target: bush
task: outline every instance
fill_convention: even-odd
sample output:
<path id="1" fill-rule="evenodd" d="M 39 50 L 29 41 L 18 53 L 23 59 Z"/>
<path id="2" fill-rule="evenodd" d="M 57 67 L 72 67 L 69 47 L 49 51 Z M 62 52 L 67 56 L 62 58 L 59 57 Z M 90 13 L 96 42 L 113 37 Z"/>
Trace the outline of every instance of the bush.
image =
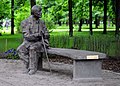
<path id="1" fill-rule="evenodd" d="M 97 37 L 93 36 L 80 36 L 70 37 L 66 35 L 60 35 L 62 36 L 58 35 L 60 36 L 52 36 L 50 39 L 50 43 L 51 47 L 66 48 L 70 48 L 84 50 L 94 51 L 106 53 L 108 56 L 114 56 L 118 57 L 120 56 L 120 52 L 119 54 L 120 50 L 119 48 L 120 46 L 120 39 L 116 40 L 114 40 L 116 39 L 110 36 L 109 37 L 107 36 L 95 36 Z"/>

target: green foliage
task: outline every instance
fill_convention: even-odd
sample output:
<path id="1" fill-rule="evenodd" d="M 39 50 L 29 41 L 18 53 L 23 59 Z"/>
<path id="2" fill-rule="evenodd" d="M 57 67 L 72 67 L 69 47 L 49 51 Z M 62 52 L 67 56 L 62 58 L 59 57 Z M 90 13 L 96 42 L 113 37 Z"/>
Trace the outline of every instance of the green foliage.
<path id="1" fill-rule="evenodd" d="M 75 36 L 73 37 L 68 37 L 70 36 L 66 34 L 66 35 L 62 33 L 60 33 L 64 35 L 59 35 L 61 34 L 57 35 L 57 34 L 53 36 L 53 34 L 50 39 L 50 43 L 51 47 L 66 48 L 70 48 L 84 50 L 94 51 L 106 53 L 109 56 L 114 56 L 119 57 L 120 55 L 120 49 L 117 48 L 120 47 L 120 39 L 115 40 L 115 39 L 114 35 L 102 35 L 102 36 L 96 32 L 94 36 L 91 36 L 87 35 L 84 31 L 84 35 L 81 35 L 80 37 L 79 33 L 75 33 Z"/>
<path id="2" fill-rule="evenodd" d="M 20 24 L 22 20 L 26 19 L 29 15 L 30 17 L 30 5 L 28 0 L 24 3 L 24 6 L 22 6 L 16 9 L 15 12 L 15 25 L 18 32 L 21 32 Z"/>
<path id="3" fill-rule="evenodd" d="M 44 14 L 42 15 L 49 15 L 51 17 L 50 22 L 51 20 L 55 23 L 63 22 L 64 23 L 68 22 L 68 0 L 54 0 L 56 1 L 52 0 L 42 0 L 38 2 L 41 2 L 41 4 L 44 10 Z M 73 13 L 72 15 L 74 23 L 75 22 L 79 22 L 80 19 L 89 19 L 89 0 L 73 0 L 72 3 L 72 11 L 73 9 L 72 13 Z M 103 20 L 104 12 L 104 0 L 95 0 L 93 1 L 92 2 L 92 15 L 94 20 L 95 18 L 95 16 L 97 15 L 102 18 L 100 19 Z M 111 19 L 115 18 L 114 12 L 113 9 L 113 0 L 108 0 L 107 3 L 108 3 L 107 10 L 107 16 L 111 17 L 109 18 Z"/>
<path id="4" fill-rule="evenodd" d="M 10 18 L 10 0 L 1 0 L 0 3 L 0 20 L 6 18 Z"/>
<path id="5" fill-rule="evenodd" d="M 83 19 L 88 19 L 89 13 L 89 1 L 87 0 L 74 0 L 76 1 L 72 1 L 74 2 L 73 9 L 73 20 L 77 22 L 79 22 L 80 19 L 85 18 Z"/>
<path id="6" fill-rule="evenodd" d="M 10 49 L 3 53 L 5 57 L 3 58 L 12 59 L 19 59 L 19 57 L 17 53 L 16 49 L 12 49 L 14 48 Z"/>
<path id="7" fill-rule="evenodd" d="M 9 38 L 10 39 L 0 39 L 1 40 L 0 45 L 3 45 L 1 46 L 0 47 L 0 51 L 4 52 L 12 48 L 16 49 L 20 44 L 21 43 L 21 39 Z M 5 41 L 7 40 L 7 42 Z"/>
<path id="8" fill-rule="evenodd" d="M 55 24 L 57 24 L 61 25 L 62 23 L 66 23 L 67 25 L 68 21 L 68 15 L 69 11 L 68 6 L 68 0 L 36 0 L 37 4 L 39 4 L 41 5 L 43 9 L 42 10 L 43 14 L 42 15 L 42 19 L 44 19 L 48 28 L 48 29 L 52 29 L 56 28 Z M 30 15 L 30 0 L 14 0 L 15 4 L 14 2 L 15 19 L 15 26 L 18 30 L 19 33 L 20 31 L 20 22 L 26 18 Z M 74 22 L 78 23 L 80 19 L 89 19 L 89 0 L 74 0 L 72 1 L 73 17 L 73 22 Z M 92 8 L 93 20 L 94 20 L 96 15 L 97 15 L 102 18 L 100 19 L 103 20 L 104 6 L 104 0 L 94 0 L 93 2 L 92 0 L 93 6 L 92 5 L 93 10 Z M 0 19 L 9 18 L 10 20 L 11 14 L 11 4 L 10 0 L 2 0 L 0 4 L 1 8 L 0 9 Z M 115 1 L 113 0 L 108 0 L 107 3 L 108 3 L 107 10 L 107 15 L 109 18 L 109 20 L 113 20 L 115 17 L 115 6 L 113 2 Z"/>
<path id="9" fill-rule="evenodd" d="M 19 59 L 19 56 L 17 55 L 13 56 L 15 55 L 10 54 L 5 57 L 7 59 L 11 59 L 16 60 L 14 59 Z"/>
<path id="10" fill-rule="evenodd" d="M 22 34 L 18 34 L 14 35 L 3 34 L 3 36 L 0 36 L 0 51 L 3 52 L 4 52 L 10 49 L 14 48 L 15 49 L 21 44 L 23 39 L 22 38 Z"/>
<path id="11" fill-rule="evenodd" d="M 43 8 L 43 18 L 44 20 L 49 22 L 49 21 L 53 23 L 53 24 L 56 23 L 60 22 L 64 22 L 68 21 L 67 16 L 68 18 L 68 7 L 67 0 L 55 0 L 57 1 L 51 0 L 52 1 L 48 0 L 42 0 L 41 4 Z M 49 29 L 49 26 L 48 27 Z"/>
<path id="12" fill-rule="evenodd" d="M 42 16 L 43 21 L 44 20 L 46 25 L 49 30 L 54 29 L 56 29 L 55 25 L 52 19 L 53 19 L 53 15 L 52 17 L 51 14 L 47 14 L 47 13 L 43 15 Z M 43 9 L 43 11 L 44 11 L 44 10 Z"/>

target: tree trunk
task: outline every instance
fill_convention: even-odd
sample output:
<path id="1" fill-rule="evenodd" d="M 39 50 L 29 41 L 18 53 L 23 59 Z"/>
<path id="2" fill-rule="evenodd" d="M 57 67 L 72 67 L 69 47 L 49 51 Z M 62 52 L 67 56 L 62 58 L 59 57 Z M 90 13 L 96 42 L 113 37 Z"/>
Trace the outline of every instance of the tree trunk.
<path id="1" fill-rule="evenodd" d="M 58 15 L 58 25 L 61 26 L 62 25 L 61 20 L 60 22 L 61 17 L 62 16 Z"/>
<path id="2" fill-rule="evenodd" d="M 35 5 L 36 5 L 36 0 L 30 0 L 31 8 Z"/>
<path id="3" fill-rule="evenodd" d="M 115 4 L 116 8 L 116 13 L 115 11 L 116 15 L 116 29 L 115 34 L 118 35 L 119 35 L 120 22 L 120 8 L 119 10 L 120 6 L 120 0 L 116 0 L 116 6 Z"/>
<path id="4" fill-rule="evenodd" d="M 36 0 L 30 0 L 31 7 L 30 10 L 35 4 L 36 6 Z"/>
<path id="5" fill-rule="evenodd" d="M 14 0 L 11 0 L 11 35 L 14 35 Z"/>
<path id="6" fill-rule="evenodd" d="M 86 19 L 86 24 L 88 27 L 89 21 L 89 19 Z"/>
<path id="7" fill-rule="evenodd" d="M 99 19 L 97 14 L 95 17 L 95 23 L 97 29 L 99 25 Z"/>
<path id="8" fill-rule="evenodd" d="M 58 21 L 58 25 L 61 26 L 62 25 L 61 21 Z"/>
<path id="9" fill-rule="evenodd" d="M 104 0 L 104 22 L 103 20 L 104 24 L 104 27 L 103 34 L 106 34 L 107 32 L 106 28 L 107 28 L 106 24 L 107 24 L 106 20 L 107 22 L 107 0 Z"/>
<path id="10" fill-rule="evenodd" d="M 69 36 L 72 37 L 73 35 L 73 29 L 72 16 L 72 0 L 68 0 L 69 6 Z"/>
<path id="11" fill-rule="evenodd" d="M 83 31 L 81 30 L 83 22 L 83 19 L 80 19 L 79 25 L 79 29 L 78 32 L 79 32 Z"/>
<path id="12" fill-rule="evenodd" d="M 90 23 L 90 35 L 94 34 L 93 33 L 92 28 L 92 0 L 89 0 L 89 6 L 90 18 L 89 25 Z"/>
<path id="13" fill-rule="evenodd" d="M 110 27 L 110 23 L 111 21 L 109 15 L 108 17 L 108 27 Z"/>

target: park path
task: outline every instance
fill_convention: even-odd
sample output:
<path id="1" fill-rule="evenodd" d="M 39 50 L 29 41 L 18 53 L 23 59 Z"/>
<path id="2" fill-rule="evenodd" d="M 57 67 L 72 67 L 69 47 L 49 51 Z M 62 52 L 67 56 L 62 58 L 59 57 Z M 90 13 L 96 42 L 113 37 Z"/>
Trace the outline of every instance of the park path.
<path id="1" fill-rule="evenodd" d="M 47 70 L 48 68 L 48 66 L 46 62 L 44 62 L 44 68 L 47 69 L 43 71 L 39 71 L 34 75 L 23 74 L 22 71 L 24 70 L 23 63 L 19 60 L 14 60 L 0 59 L 0 86 L 120 86 L 120 74 L 118 73 L 113 72 L 105 70 L 104 69 L 102 74 L 103 76 L 103 82 L 92 82 L 84 83 L 84 82 L 82 83 L 78 81 L 74 81 L 70 78 L 72 78 L 71 74 L 72 76 L 72 68 L 73 66 L 69 64 L 58 63 L 58 62 L 51 63 L 52 71 L 52 73 L 51 73 Z"/>

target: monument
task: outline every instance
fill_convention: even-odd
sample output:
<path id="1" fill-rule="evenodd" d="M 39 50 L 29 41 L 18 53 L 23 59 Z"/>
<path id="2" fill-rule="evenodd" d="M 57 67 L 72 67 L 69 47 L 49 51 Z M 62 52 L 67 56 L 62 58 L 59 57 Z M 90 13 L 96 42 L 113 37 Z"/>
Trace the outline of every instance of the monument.
<path id="1" fill-rule="evenodd" d="M 42 10 L 41 6 L 37 5 L 34 5 L 32 8 L 31 16 L 30 16 L 26 19 L 21 22 L 21 26 L 24 40 L 23 41 L 23 42 L 17 49 L 18 54 L 21 60 L 24 62 L 26 70 L 25 69 L 24 73 L 28 73 L 30 75 L 35 74 L 36 70 L 37 72 L 38 64 L 38 59 L 41 58 L 42 58 L 41 53 L 45 52 L 44 51 L 44 46 L 45 44 L 45 48 L 49 48 L 49 34 L 45 24 L 44 21 L 43 21 L 40 19 L 42 14 Z"/>

